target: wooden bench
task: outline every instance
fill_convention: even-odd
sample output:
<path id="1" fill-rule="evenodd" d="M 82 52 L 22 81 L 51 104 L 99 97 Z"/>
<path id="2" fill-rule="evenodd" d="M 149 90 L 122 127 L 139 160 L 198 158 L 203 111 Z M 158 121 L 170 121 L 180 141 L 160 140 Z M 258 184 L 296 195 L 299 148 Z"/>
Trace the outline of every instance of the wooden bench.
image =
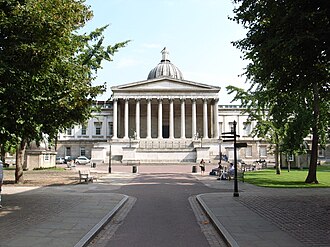
<path id="1" fill-rule="evenodd" d="M 83 181 L 86 183 L 90 182 L 88 181 L 93 182 L 94 180 L 94 179 L 92 175 L 91 175 L 89 170 L 87 171 L 80 171 L 79 169 L 79 182 L 81 183 Z"/>

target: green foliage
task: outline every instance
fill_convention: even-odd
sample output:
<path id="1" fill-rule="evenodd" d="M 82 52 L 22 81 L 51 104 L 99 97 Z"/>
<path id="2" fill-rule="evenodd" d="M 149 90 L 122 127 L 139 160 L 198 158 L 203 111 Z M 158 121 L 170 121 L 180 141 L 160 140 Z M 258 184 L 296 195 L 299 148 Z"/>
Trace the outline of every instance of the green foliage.
<path id="1" fill-rule="evenodd" d="M 57 135 L 58 130 L 86 121 L 90 116 L 92 110 L 91 105 L 96 96 L 105 91 L 105 85 L 97 86 L 92 85 L 97 70 L 101 68 L 101 64 L 103 60 L 111 61 L 115 52 L 126 45 L 128 41 L 104 47 L 103 42 L 104 38 L 102 34 L 106 27 L 99 28 L 89 34 L 79 34 L 78 31 L 91 19 L 93 15 L 89 8 L 85 5 L 83 0 L 76 1 L 72 0 L 32 0 L 20 1 L 9 0 L 0 2 L 0 45 L 1 49 L 0 58 L 0 137 L 0 144 L 12 136 L 19 140 L 30 141 L 43 139 L 42 133 L 47 134 L 52 138 Z"/>
<path id="2" fill-rule="evenodd" d="M 236 7 L 234 11 L 235 15 L 232 19 L 243 25 L 247 30 L 246 38 L 232 43 L 244 53 L 244 59 L 249 61 L 245 74 L 252 85 L 247 94 L 237 91 L 237 98 L 245 98 L 243 104 L 260 109 L 268 109 L 270 118 L 276 128 L 280 128 L 283 134 L 283 147 L 288 150 L 299 150 L 304 139 L 310 132 L 313 136 L 312 148 L 311 169 L 316 172 L 317 151 L 319 142 L 325 144 L 330 124 L 330 111 L 329 104 L 330 100 L 329 65 L 329 51 L 330 15 L 327 0 L 317 0 L 313 1 L 307 0 L 269 1 L 235 0 Z M 317 182 L 315 174 L 311 180 Z"/>

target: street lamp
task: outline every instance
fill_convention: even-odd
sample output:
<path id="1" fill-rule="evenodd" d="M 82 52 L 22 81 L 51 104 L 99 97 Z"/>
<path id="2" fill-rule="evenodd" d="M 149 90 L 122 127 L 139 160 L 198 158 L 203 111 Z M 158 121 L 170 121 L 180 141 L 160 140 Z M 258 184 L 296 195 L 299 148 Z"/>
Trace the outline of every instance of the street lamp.
<path id="1" fill-rule="evenodd" d="M 111 168 L 112 170 L 111 164 L 112 166 L 111 162 L 112 164 L 112 148 L 111 143 L 112 145 L 111 141 L 112 143 L 112 136 L 110 136 L 109 139 L 109 163 L 108 172 L 111 173 Z"/>
<path id="2" fill-rule="evenodd" d="M 219 147 L 219 166 L 221 163 L 222 157 L 221 146 L 221 142 L 222 140 L 220 135 L 219 137 L 219 141 L 218 139 Z"/>

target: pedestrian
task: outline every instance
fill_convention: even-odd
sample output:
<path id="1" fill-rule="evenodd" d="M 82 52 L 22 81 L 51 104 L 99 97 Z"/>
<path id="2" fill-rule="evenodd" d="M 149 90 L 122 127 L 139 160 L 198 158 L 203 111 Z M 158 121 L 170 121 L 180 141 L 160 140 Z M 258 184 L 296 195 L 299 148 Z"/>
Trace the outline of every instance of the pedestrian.
<path id="1" fill-rule="evenodd" d="M 202 159 L 200 163 L 201 175 L 203 175 L 205 171 L 205 161 Z"/>
<path id="2" fill-rule="evenodd" d="M 1 195 L 3 180 L 3 164 L 4 163 L 0 162 L 0 210 L 2 207 L 1 199 Z"/>

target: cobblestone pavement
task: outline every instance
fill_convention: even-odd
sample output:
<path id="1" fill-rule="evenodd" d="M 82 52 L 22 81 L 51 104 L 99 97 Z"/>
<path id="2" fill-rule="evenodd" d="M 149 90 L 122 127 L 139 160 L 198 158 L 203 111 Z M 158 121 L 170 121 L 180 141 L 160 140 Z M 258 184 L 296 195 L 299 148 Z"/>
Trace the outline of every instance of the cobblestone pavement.
<path id="1" fill-rule="evenodd" d="M 265 193 L 248 193 L 245 196 L 238 199 L 242 204 L 271 222 L 284 231 L 288 233 L 308 246 L 330 246 L 330 204 L 329 189 L 310 189 L 274 190 L 265 189 Z"/>
<path id="2" fill-rule="evenodd" d="M 239 228 L 240 233 L 229 233 L 236 237 L 248 232 L 251 234 L 252 221 L 251 223 L 243 221 L 247 218 L 253 221 L 255 217 L 248 215 L 250 210 L 251 214 L 255 213 L 268 222 L 263 228 L 275 226 L 283 232 L 288 234 L 300 242 L 289 246 L 297 246 L 320 247 L 330 246 L 330 188 L 286 189 L 262 188 L 245 183 L 239 183 L 239 197 L 232 197 L 233 187 L 233 181 L 219 181 L 209 176 L 207 177 L 196 176 L 198 179 L 211 188 L 228 189 L 229 193 L 223 193 L 207 194 L 203 195 L 204 199 L 208 199 L 209 207 L 223 225 L 229 224 L 227 229 L 235 229 Z M 232 207 L 238 204 L 242 205 L 246 208 L 244 215 L 237 211 L 235 212 L 226 211 L 229 205 Z M 232 219 L 237 220 L 238 227 L 225 221 L 228 219 L 226 214 L 230 214 L 233 213 Z M 269 240 L 267 246 L 280 246 L 271 241 L 275 234 Z M 259 232 L 256 236 L 267 240 L 266 234 Z M 264 225 L 260 225 L 256 228 L 262 229 Z M 255 245 L 243 245 L 246 246 L 257 246 Z M 252 239 L 252 235 L 248 238 Z M 242 210 L 242 207 L 237 208 Z"/>

